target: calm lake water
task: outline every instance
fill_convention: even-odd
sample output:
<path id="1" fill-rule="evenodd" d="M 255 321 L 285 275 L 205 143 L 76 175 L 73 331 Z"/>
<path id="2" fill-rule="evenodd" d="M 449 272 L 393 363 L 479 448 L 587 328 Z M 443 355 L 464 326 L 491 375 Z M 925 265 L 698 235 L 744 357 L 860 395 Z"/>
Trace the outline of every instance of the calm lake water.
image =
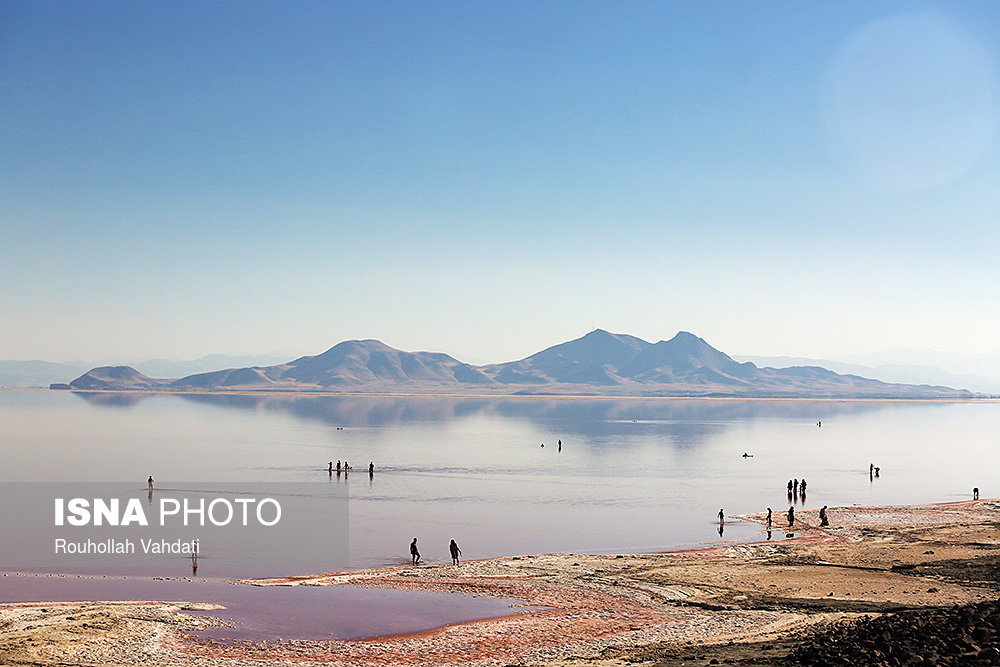
<path id="1" fill-rule="evenodd" d="M 728 520 L 720 538 L 717 512 L 733 515 L 773 508 L 779 518 L 788 507 L 785 485 L 790 478 L 808 479 L 808 497 L 795 499 L 796 507 L 942 502 L 969 498 L 974 485 L 988 498 L 1000 490 L 1000 405 L 993 403 L 860 402 L 838 401 L 478 399 L 419 397 L 193 396 L 0 391 L 2 507 L 5 540 L 0 541 L 0 571 L 75 573 L 70 577 L 4 575 L 0 580 L 0 601 L 151 598 L 219 602 L 236 625 L 203 633 L 211 640 L 348 637 L 412 631 L 517 611 L 507 601 L 420 593 L 332 588 L 257 589 L 223 583 L 227 577 L 277 576 L 409 563 L 408 542 L 417 536 L 424 563 L 449 563 L 448 540 L 456 539 L 468 559 L 547 552 L 636 552 L 688 547 L 719 540 L 764 539 L 760 526 Z M 280 497 L 290 518 L 262 541 L 235 531 L 206 534 L 196 571 L 189 556 L 165 555 L 50 561 L 52 490 L 72 497 L 95 484 L 135 496 L 152 508 L 157 499 L 144 488 L 147 475 L 154 475 L 158 494 L 186 493 L 193 498 L 231 495 L 251 488 Z M 349 475 L 328 475 L 327 462 L 340 460 L 355 467 Z M 880 478 L 870 479 L 869 463 L 881 467 Z"/>
<path id="2" fill-rule="evenodd" d="M 969 498 L 974 485 L 988 498 L 1000 487 L 1000 405 L 993 403 L 931 403 L 711 400 L 458 399 L 454 398 L 135 395 L 0 391 L 0 423 L 3 429 L 1 481 L 134 483 L 141 489 L 150 473 L 161 487 L 197 483 L 208 489 L 234 482 L 321 482 L 338 486 L 349 501 L 347 562 L 336 565 L 358 568 L 408 562 L 408 543 L 417 536 L 425 563 L 448 562 L 447 542 L 455 538 L 468 558 L 543 552 L 618 552 L 660 550 L 719 540 L 717 513 L 738 514 L 773 508 L 777 515 L 788 508 L 785 487 L 790 478 L 808 479 L 808 496 L 798 507 L 950 501 Z M 278 545 L 257 558 L 250 574 L 288 574 L 282 554 L 296 545 Z M 760 537 L 758 526 L 727 523 L 723 540 Z M 349 476 L 327 476 L 327 461 L 348 460 L 355 469 Z M 182 559 L 164 559 L 163 576 L 191 574 Z M 199 576 L 232 576 L 206 558 Z M 322 553 L 296 568 L 331 569 Z M 869 480 L 870 462 L 881 467 L 880 478 Z M 376 464 L 373 478 L 366 473 L 369 460 Z"/>

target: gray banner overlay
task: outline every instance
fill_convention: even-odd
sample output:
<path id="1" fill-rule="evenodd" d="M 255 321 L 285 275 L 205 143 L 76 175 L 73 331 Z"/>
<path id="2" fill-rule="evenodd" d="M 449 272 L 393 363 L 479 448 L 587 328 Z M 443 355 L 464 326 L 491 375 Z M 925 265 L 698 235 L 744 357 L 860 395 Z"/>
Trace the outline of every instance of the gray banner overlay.
<path id="1" fill-rule="evenodd" d="M 0 483 L 0 569 L 9 571 L 178 577 L 264 577 L 332 571 L 347 567 L 349 550 L 348 496 L 345 487 L 322 483 L 172 483 L 150 489 L 134 484 L 94 483 Z"/>

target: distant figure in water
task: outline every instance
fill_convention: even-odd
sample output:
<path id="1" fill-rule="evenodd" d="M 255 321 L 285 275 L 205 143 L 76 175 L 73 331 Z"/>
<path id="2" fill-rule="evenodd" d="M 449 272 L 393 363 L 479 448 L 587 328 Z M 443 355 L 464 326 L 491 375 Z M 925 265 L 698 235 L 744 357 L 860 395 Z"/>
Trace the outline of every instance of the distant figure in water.
<path id="1" fill-rule="evenodd" d="M 772 510 L 769 506 L 767 509 L 767 517 L 766 521 L 768 527 L 772 527 Z"/>
<path id="2" fill-rule="evenodd" d="M 338 475 L 341 471 L 341 466 L 342 468 L 341 462 L 339 459 L 336 464 L 336 469 L 338 473 Z"/>
<path id="3" fill-rule="evenodd" d="M 558 442 L 558 451 L 561 452 L 562 446 L 561 439 L 559 439 Z"/>
<path id="4" fill-rule="evenodd" d="M 147 481 L 148 489 L 151 490 L 154 488 L 154 481 L 152 476 L 149 476 Z"/>
<path id="5" fill-rule="evenodd" d="M 820 522 L 821 527 L 829 526 L 829 523 L 827 513 L 827 506 L 825 505 L 819 510 L 819 516 L 821 523 Z"/>
<path id="6" fill-rule="evenodd" d="M 799 483 L 798 479 L 794 479 L 794 493 L 797 494 L 799 490 Z"/>
<path id="7" fill-rule="evenodd" d="M 817 423 L 817 427 L 821 427 L 822 425 L 821 421 L 818 421 Z"/>
<path id="8" fill-rule="evenodd" d="M 874 470 L 874 477 L 878 478 L 879 476 L 880 469 L 879 467 L 875 467 Z"/>
<path id="9" fill-rule="evenodd" d="M 420 555 L 417 546 L 417 538 L 415 537 L 410 544 L 411 564 L 418 564 L 420 559 Z"/>
<path id="10" fill-rule="evenodd" d="M 723 509 L 720 508 L 718 515 L 718 516 L 720 523 L 724 523 L 724 513 Z"/>
<path id="11" fill-rule="evenodd" d="M 333 463 L 331 460 L 328 464 L 328 471 L 331 475 L 333 471 Z"/>
<path id="12" fill-rule="evenodd" d="M 978 501 L 979 497 L 979 491 L 978 487 L 974 487 L 976 488 L 973 488 L 973 499 Z"/>
<path id="13" fill-rule="evenodd" d="M 800 484 L 800 490 L 803 497 L 806 493 L 806 488 L 807 484 L 805 479 L 803 479 Z"/>
<path id="14" fill-rule="evenodd" d="M 874 467 L 875 468 L 873 463 L 870 463 L 870 475 L 872 475 L 874 471 Z"/>
<path id="15" fill-rule="evenodd" d="M 373 462 L 370 462 L 368 469 L 369 474 L 370 476 L 373 475 L 374 471 L 374 466 Z"/>
<path id="16" fill-rule="evenodd" d="M 794 513 L 794 506 L 790 506 L 787 516 L 788 524 L 790 528 L 794 525 L 795 518 Z"/>
<path id="17" fill-rule="evenodd" d="M 789 479 L 787 486 L 787 490 L 789 494 L 791 494 L 793 489 L 793 481 Z"/>
<path id="18" fill-rule="evenodd" d="M 453 538 L 450 542 L 449 549 L 453 563 L 453 565 L 458 565 L 460 561 L 460 557 L 462 553 L 455 540 Z"/>

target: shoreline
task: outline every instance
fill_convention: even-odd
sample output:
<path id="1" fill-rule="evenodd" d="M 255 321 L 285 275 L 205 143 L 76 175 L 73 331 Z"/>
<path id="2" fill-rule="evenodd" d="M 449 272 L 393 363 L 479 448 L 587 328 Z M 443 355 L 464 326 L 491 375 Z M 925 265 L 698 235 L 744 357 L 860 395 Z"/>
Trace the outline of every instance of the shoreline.
<path id="1" fill-rule="evenodd" d="M 44 392 L 76 394 L 143 395 L 211 396 L 357 397 L 374 398 L 443 398 L 466 399 L 534 399 L 559 400 L 692 401 L 828 402 L 915 403 L 1000 403 L 1000 396 L 989 395 L 962 397 L 875 397 L 853 396 L 838 397 L 830 396 L 749 396 L 727 395 L 681 395 L 671 396 L 588 394 L 517 394 L 489 393 L 471 394 L 448 392 L 329 392 L 309 390 L 246 390 L 178 391 L 151 389 L 56 389 L 40 387 L 18 388 L 0 388 L 0 392 Z"/>
<path id="2" fill-rule="evenodd" d="M 718 543 L 701 548 L 645 554 L 550 554 L 491 558 L 454 565 L 403 566 L 270 579 L 242 580 L 253 586 L 350 586 L 511 598 L 535 609 L 497 618 L 463 622 L 417 633 L 335 641 L 276 641 L 242 644 L 211 644 L 192 637 L 188 632 L 209 622 L 179 613 L 185 603 L 15 603 L 0 605 L 0 623 L 4 628 L 0 654 L 10 664 L 49 664 L 95 661 L 100 651 L 139 652 L 154 663 L 239 667 L 287 660 L 317 664 L 488 664 L 496 660 L 521 664 L 601 665 L 668 660 L 707 651 L 726 656 L 743 646 L 763 651 L 779 650 L 789 637 L 802 637 L 825 626 L 907 609 L 929 609 L 1000 600 L 996 574 L 1000 556 L 1000 500 L 985 499 L 920 505 L 830 508 L 831 528 L 819 528 L 815 510 L 799 511 L 794 538 L 770 542 Z M 762 513 L 732 517 L 762 523 Z M 82 617 L 105 619 L 105 624 L 79 623 Z M 43 617 L 57 607 L 64 610 L 46 623 Z"/>

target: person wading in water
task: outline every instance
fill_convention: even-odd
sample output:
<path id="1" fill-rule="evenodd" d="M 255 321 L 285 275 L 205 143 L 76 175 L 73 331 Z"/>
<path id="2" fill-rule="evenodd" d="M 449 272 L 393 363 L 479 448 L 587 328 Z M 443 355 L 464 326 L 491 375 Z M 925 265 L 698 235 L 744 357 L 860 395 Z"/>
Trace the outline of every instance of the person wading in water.
<path id="1" fill-rule="evenodd" d="M 420 555 L 417 546 L 417 538 L 415 537 L 410 544 L 410 548 L 411 560 L 412 564 L 418 564 L 420 559 Z"/>

